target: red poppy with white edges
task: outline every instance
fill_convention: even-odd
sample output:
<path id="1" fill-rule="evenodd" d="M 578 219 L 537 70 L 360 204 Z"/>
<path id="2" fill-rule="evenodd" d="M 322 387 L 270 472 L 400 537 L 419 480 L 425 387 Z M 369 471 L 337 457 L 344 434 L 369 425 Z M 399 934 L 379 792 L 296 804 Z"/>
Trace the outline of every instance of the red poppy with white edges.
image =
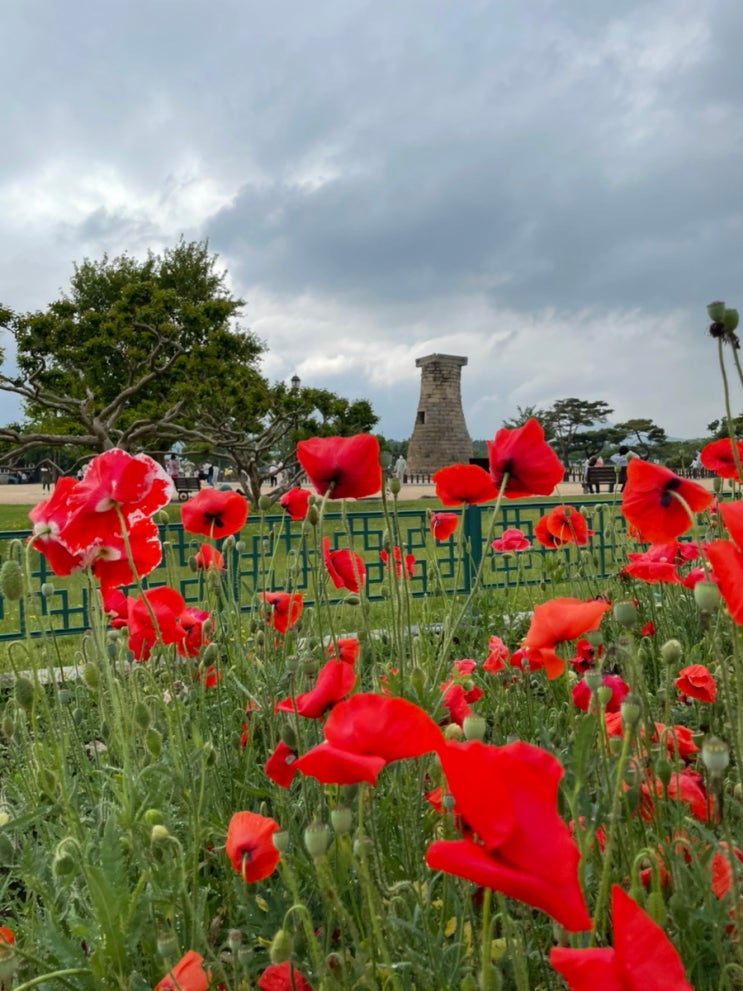
<path id="1" fill-rule="evenodd" d="M 309 490 L 298 487 L 290 489 L 280 497 L 279 503 L 286 512 L 290 519 L 294 521 L 300 521 L 306 519 L 311 494 Z"/>
<path id="2" fill-rule="evenodd" d="M 713 494 L 697 483 L 681 478 L 665 467 L 633 458 L 627 468 L 627 480 L 623 495 L 621 510 L 630 527 L 638 534 L 641 540 L 656 543 L 663 543 L 674 540 L 689 529 L 694 524 L 694 516 L 708 508 L 714 499 Z"/>
<path id="3" fill-rule="evenodd" d="M 456 529 L 459 521 L 459 516 L 454 513 L 435 512 L 431 514 L 430 523 L 430 530 L 435 540 L 441 542 L 447 540 L 452 536 Z"/>
<path id="4" fill-rule="evenodd" d="M 478 465 L 462 464 L 454 464 L 440 469 L 432 475 L 436 496 L 444 506 L 450 506 L 464 504 L 478 504 L 493 500 L 497 497 L 498 493 L 487 471 Z"/>
<path id="5" fill-rule="evenodd" d="M 181 512 L 181 518 L 184 529 L 188 532 L 213 538 L 222 538 L 238 532 L 245 523 L 248 515 L 248 504 L 245 498 L 234 490 L 226 491 L 207 488 L 200 491 L 183 505 Z"/>
<path id="6" fill-rule="evenodd" d="M 240 874 L 244 881 L 251 883 L 263 880 L 272 874 L 279 862 L 280 856 L 273 842 L 273 835 L 279 828 L 278 823 L 271 818 L 248 811 L 241 811 L 233 815 L 228 826 L 225 847 L 225 851 L 235 871 Z"/>
<path id="7" fill-rule="evenodd" d="M 28 514 L 33 524 L 33 530 L 30 540 L 35 548 L 45 556 L 53 572 L 59 576 L 69 575 L 83 567 L 84 563 L 82 552 L 71 552 L 61 540 L 60 536 L 70 516 L 69 495 L 76 484 L 73 478 L 62 477 L 57 482 L 50 498 L 37 504 Z"/>
<path id="8" fill-rule="evenodd" d="M 169 503 L 174 493 L 173 481 L 163 467 L 145 454 L 133 456 L 119 449 L 113 449 L 97 456 L 88 463 L 82 479 L 71 488 L 68 494 L 70 515 L 60 539 L 73 552 L 86 548 L 97 537 L 105 538 L 112 532 L 120 532 L 122 524 L 128 527 L 138 520 L 151 516 Z"/>
<path id="9" fill-rule="evenodd" d="M 493 441 L 487 443 L 488 449 L 491 480 L 496 489 L 500 489 L 507 475 L 504 495 L 508 498 L 517 498 L 535 495 L 551 495 L 557 485 L 563 481 L 564 469 L 555 452 L 545 440 L 543 429 L 535 419 L 531 418 L 522 426 L 514 429 L 502 428 L 497 432 Z"/>
<path id="10" fill-rule="evenodd" d="M 700 453 L 700 459 L 703 466 L 723 478 L 738 479 L 738 469 L 736 465 L 730 438 L 723 439 L 711 442 L 704 447 Z M 736 439 L 735 446 L 739 464 L 743 465 L 743 444 Z"/>
<path id="11" fill-rule="evenodd" d="M 368 434 L 361 434 L 350 437 L 316 437 L 297 443 L 297 458 L 318 494 L 329 493 L 330 499 L 351 498 L 361 498 L 377 494 L 382 488 L 382 472 L 379 460 L 379 443 L 376 437 Z"/>
<path id="12" fill-rule="evenodd" d="M 298 622 L 303 610 L 303 600 L 300 593 L 272 592 L 259 593 L 259 597 L 268 607 L 267 620 L 277 632 L 284 634 Z"/>

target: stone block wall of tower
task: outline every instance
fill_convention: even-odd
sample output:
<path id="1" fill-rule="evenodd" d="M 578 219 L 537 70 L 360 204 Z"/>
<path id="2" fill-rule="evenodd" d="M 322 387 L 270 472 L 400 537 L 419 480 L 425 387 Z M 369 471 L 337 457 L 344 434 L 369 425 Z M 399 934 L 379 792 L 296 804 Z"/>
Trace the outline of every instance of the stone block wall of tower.
<path id="1" fill-rule="evenodd" d="M 421 388 L 414 426 L 408 449 L 407 466 L 410 473 L 433 472 L 446 465 L 458 462 L 467 463 L 472 454 L 472 444 L 467 428 L 462 406 L 461 387 L 461 369 L 468 361 L 467 357 L 434 354 L 417 359 L 416 366 L 421 368 Z"/>

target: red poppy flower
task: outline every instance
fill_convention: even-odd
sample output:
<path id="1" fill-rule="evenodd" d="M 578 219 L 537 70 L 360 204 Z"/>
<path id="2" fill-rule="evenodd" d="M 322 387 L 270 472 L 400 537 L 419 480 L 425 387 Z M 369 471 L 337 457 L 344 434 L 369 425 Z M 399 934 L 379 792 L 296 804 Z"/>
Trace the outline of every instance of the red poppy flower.
<path id="1" fill-rule="evenodd" d="M 207 570 L 212 569 L 218 571 L 225 571 L 225 565 L 224 557 L 220 551 L 216 549 L 213 545 L 204 543 L 200 545 L 200 550 L 196 553 L 195 558 L 196 565 L 199 570 Z"/>
<path id="2" fill-rule="evenodd" d="M 248 515 L 248 504 L 245 498 L 233 490 L 227 491 L 208 488 L 202 490 L 183 504 L 181 515 L 182 525 L 187 532 L 214 538 L 222 538 L 238 532 L 245 523 Z"/>
<path id="3" fill-rule="evenodd" d="M 215 665 L 210 665 L 202 672 L 199 667 L 194 670 L 192 675 L 194 682 L 202 684 L 205 689 L 211 689 L 217 686 L 222 677 L 222 672 L 218 670 Z"/>
<path id="4" fill-rule="evenodd" d="M 431 476 L 435 486 L 435 495 L 444 506 L 459 505 L 463 503 L 470 504 L 480 504 L 495 499 L 498 494 L 487 471 L 478 465 L 462 464 L 455 464 L 440 469 Z"/>
<path id="5" fill-rule="evenodd" d="M 278 744 L 267 760 L 264 767 L 266 775 L 273 781 L 281 787 L 288 788 L 296 773 L 295 763 L 297 755 L 283 740 L 279 740 Z"/>
<path id="6" fill-rule="evenodd" d="M 649 775 L 647 783 L 641 785 L 641 796 L 640 814 L 645 821 L 651 821 L 654 814 L 654 806 L 653 797 L 681 802 L 688 806 L 690 812 L 699 822 L 706 822 L 710 819 L 714 819 L 714 803 L 707 795 L 701 775 L 687 767 L 679 772 L 673 772 L 667 785 L 662 781 Z"/>
<path id="7" fill-rule="evenodd" d="M 706 574 L 704 568 L 700 566 L 692 569 L 682 578 L 681 583 L 684 587 L 692 591 L 700 581 L 708 581 L 716 585 L 718 584 L 714 573 L 710 568 Z"/>
<path id="8" fill-rule="evenodd" d="M 640 637 L 650 637 L 654 636 L 656 631 L 655 626 L 652 620 L 649 620 L 641 627 L 640 632 Z"/>
<path id="9" fill-rule="evenodd" d="M 556 598 L 535 607 L 529 629 L 523 641 L 523 646 L 529 649 L 528 659 L 532 670 L 537 666 L 545 667 L 548 678 L 555 679 L 564 670 L 565 662 L 555 654 L 554 648 L 559 642 L 575 639 L 590 631 L 598 629 L 604 613 L 610 609 L 609 603 L 594 600 L 586 602 L 573 598 Z"/>
<path id="10" fill-rule="evenodd" d="M 509 656 L 509 652 L 508 648 L 500 637 L 494 636 L 490 636 L 488 645 L 489 653 L 488 657 L 483 665 L 483 670 L 492 673 L 496 673 L 504 668 Z"/>
<path id="11" fill-rule="evenodd" d="M 619 886 L 615 885 L 612 890 L 613 947 L 578 949 L 555 947 L 550 952 L 550 964 L 566 981 L 572 991 L 595 991 L 600 988 L 604 991 L 694 991 L 686 980 L 683 965 L 677 952 L 664 932 Z"/>
<path id="12" fill-rule="evenodd" d="M 436 512 L 431 514 L 430 523 L 430 530 L 435 540 L 441 542 L 449 539 L 456 530 L 459 520 L 458 515 L 454 513 Z"/>
<path id="13" fill-rule="evenodd" d="M 529 541 L 520 529 L 514 528 L 510 528 L 503 531 L 501 537 L 493 541 L 491 545 L 494 551 L 501 553 L 516 553 L 528 550 L 531 546 Z"/>
<path id="14" fill-rule="evenodd" d="M 348 695 L 353 689 L 356 679 L 355 670 L 351 665 L 331 659 L 324 665 L 318 674 L 317 680 L 313 689 L 294 698 L 284 699 L 276 705 L 276 711 L 296 712 L 305 718 L 320 719 L 328 709 Z"/>
<path id="15" fill-rule="evenodd" d="M 544 440 L 544 430 L 533 417 L 522 426 L 514 429 L 502 428 L 497 432 L 493 441 L 488 443 L 490 475 L 495 488 L 499 490 L 507 473 L 508 477 L 504 494 L 508 498 L 518 498 L 533 495 L 551 495 L 556 486 L 564 479 L 564 469 L 555 452 Z"/>
<path id="16" fill-rule="evenodd" d="M 605 712 L 619 712 L 622 700 L 629 692 L 629 687 L 619 675 L 607 674 L 602 677 L 601 685 L 610 688 L 611 696 L 605 706 Z M 592 691 L 583 679 L 572 688 L 572 700 L 575 706 L 586 713 L 589 708 Z"/>
<path id="17" fill-rule="evenodd" d="M 649 583 L 679 583 L 680 579 L 677 571 L 678 545 L 676 541 L 662 544 L 653 544 L 644 553 L 627 553 L 631 563 L 622 568 L 622 574 Z"/>
<path id="18" fill-rule="evenodd" d="M 576 655 L 568 661 L 578 673 L 584 673 L 595 666 L 598 658 L 603 654 L 603 645 L 594 646 L 586 638 L 580 638 L 575 645 Z"/>
<path id="19" fill-rule="evenodd" d="M 331 642 L 327 647 L 327 652 L 328 658 L 343 662 L 353 666 L 358 658 L 360 652 L 360 648 L 358 639 L 354 637 L 338 638 L 335 643 Z"/>
<path id="20" fill-rule="evenodd" d="M 166 586 L 145 590 L 139 597 L 127 599 L 128 613 L 129 646 L 137 660 L 145 660 L 149 657 L 151 649 L 158 640 L 164 644 L 174 644 L 183 639 L 184 631 L 178 620 L 186 607 L 183 597 L 175 590 Z"/>
<path id="21" fill-rule="evenodd" d="M 265 879 L 273 873 L 280 859 L 272 839 L 279 826 L 273 819 L 248 811 L 242 811 L 233 815 L 228 826 L 225 851 L 234 868 L 246 882 L 255 882 Z"/>
<path id="22" fill-rule="evenodd" d="M 312 987 L 299 971 L 288 961 L 280 964 L 272 964 L 264 970 L 257 981 L 257 987 L 262 991 L 313 991 Z"/>
<path id="23" fill-rule="evenodd" d="M 401 550 L 399 546 L 393 547 L 393 556 L 396 575 L 398 579 L 403 577 L 403 558 Z M 408 554 L 404 556 L 405 574 L 405 578 L 408 579 L 414 576 L 416 562 L 413 554 Z M 378 552 L 385 568 L 389 568 L 389 554 L 384 550 Z"/>
<path id="24" fill-rule="evenodd" d="M 33 531 L 30 539 L 37 550 L 45 556 L 53 572 L 59 576 L 69 575 L 83 567 L 82 551 L 73 553 L 61 540 L 61 534 L 70 516 L 69 495 L 76 484 L 74 478 L 62 477 L 58 481 L 49 499 L 39 502 L 28 514 L 33 524 Z"/>
<path id="25" fill-rule="evenodd" d="M 102 591 L 123 585 L 127 585 L 151 573 L 162 561 L 162 546 L 160 542 L 157 527 L 151 519 L 145 517 L 130 526 L 127 536 L 129 552 L 122 536 L 117 532 L 112 532 L 105 538 L 96 538 L 84 554 L 85 564 L 90 567 L 100 584 Z M 133 572 L 129 559 L 129 553 L 134 565 Z"/>
<path id="26" fill-rule="evenodd" d="M 387 762 L 383 758 L 375 755 L 355 753 L 332 745 L 326 742 L 313 748 L 297 759 L 293 767 L 305 776 L 313 777 L 322 784 L 350 785 L 365 782 L 375 786 L 378 775 Z"/>
<path id="27" fill-rule="evenodd" d="M 632 458 L 627 468 L 627 480 L 624 491 L 621 510 L 628 523 L 643 541 L 662 543 L 673 540 L 688 530 L 693 522 L 687 511 L 687 505 L 692 514 L 702 513 L 713 501 L 713 494 L 697 483 L 681 478 L 665 467 L 646 462 L 638 458 Z"/>
<path id="28" fill-rule="evenodd" d="M 436 841 L 427 849 L 426 860 L 429 867 L 459 876 L 481 885 L 492 888 L 548 913 L 570 931 L 589 929 L 591 924 L 578 880 L 579 852 L 557 810 L 557 792 L 563 772 L 559 762 L 545 751 L 526 743 L 517 743 L 498 747 L 473 741 L 465 744 L 449 743 L 439 752 L 442 767 L 457 809 L 463 820 L 480 840 Z"/>
<path id="29" fill-rule="evenodd" d="M 467 691 L 464 686 L 458 683 L 449 682 L 441 686 L 443 692 L 442 699 L 442 704 L 448 712 L 450 722 L 462 726 L 465 718 L 472 713 L 470 702 L 475 701 L 483 695 L 483 691 L 477 687 Z"/>
<path id="30" fill-rule="evenodd" d="M 178 624 L 183 634 L 177 642 L 178 653 L 184 657 L 197 657 L 204 646 L 208 644 L 207 633 L 212 623 L 210 613 L 191 607 L 187 607 L 178 615 Z"/>
<path id="31" fill-rule="evenodd" d="M 711 442 L 704 447 L 700 453 L 700 459 L 703 466 L 723 478 L 738 479 L 738 472 L 733 453 L 733 448 L 729 437 Z M 743 444 L 736 439 L 735 446 L 739 462 L 743 466 Z"/>
<path id="32" fill-rule="evenodd" d="M 265 592 L 259 594 L 259 598 L 271 608 L 267 619 L 277 632 L 284 634 L 297 622 L 303 611 L 303 603 L 302 596 L 297 593 L 292 594 L 281 592 Z"/>
<path id="33" fill-rule="evenodd" d="M 330 499 L 351 498 L 361 498 L 377 494 L 382 488 L 382 473 L 379 461 L 379 444 L 377 438 L 368 434 L 361 434 L 350 437 L 318 437 L 298 442 L 297 447 L 297 458 L 319 495 L 329 492 Z"/>
<path id="34" fill-rule="evenodd" d="M 705 548 L 707 557 L 714 571 L 715 578 L 732 619 L 736 624 L 743 625 L 743 551 L 743 502 L 739 501 L 734 503 L 724 503 L 718 508 L 734 544 L 727 540 L 715 541 Z"/>
<path id="35" fill-rule="evenodd" d="M 714 702 L 716 695 L 716 683 L 710 671 L 703 664 L 693 664 L 682 669 L 674 683 L 677 688 L 682 695 L 710 704 Z"/>
<path id="36" fill-rule="evenodd" d="M 546 547 L 555 547 L 564 545 L 568 543 L 574 543 L 579 546 L 585 546 L 588 541 L 588 536 L 594 532 L 589 530 L 584 516 L 578 510 L 566 505 L 556 507 L 538 521 L 534 530 L 534 537 Z"/>
<path id="37" fill-rule="evenodd" d="M 121 450 L 114 449 L 94 457 L 86 467 L 83 479 L 70 488 L 68 495 L 70 515 L 61 538 L 71 552 L 86 548 L 96 537 L 105 538 L 112 532 L 121 532 L 120 512 L 127 527 L 142 518 L 149 517 L 168 504 L 174 492 L 173 482 L 162 466 L 144 454 L 133 456 Z"/>
<path id="38" fill-rule="evenodd" d="M 360 693 L 334 707 L 327 720 L 323 730 L 326 740 L 335 747 L 353 753 L 376 755 L 387 762 L 420 756 L 426 753 L 437 750 L 443 745 L 443 733 L 427 713 L 413 703 L 401 698 L 367 693 Z"/>
<path id="39" fill-rule="evenodd" d="M 336 588 L 344 588 L 354 593 L 358 593 L 365 582 L 366 576 L 366 569 L 363 561 L 359 555 L 347 549 L 330 550 L 330 539 L 324 536 L 322 545 L 324 562 L 329 575 Z"/>
<path id="40" fill-rule="evenodd" d="M 211 982 L 211 971 L 203 968 L 204 960 L 202 956 L 191 949 L 181 959 L 155 987 L 153 991 L 207 991 Z"/>
<path id="41" fill-rule="evenodd" d="M 290 489 L 280 497 L 279 503 L 292 521 L 300 521 L 306 518 L 309 504 L 310 491 L 306 489 L 296 487 Z"/>

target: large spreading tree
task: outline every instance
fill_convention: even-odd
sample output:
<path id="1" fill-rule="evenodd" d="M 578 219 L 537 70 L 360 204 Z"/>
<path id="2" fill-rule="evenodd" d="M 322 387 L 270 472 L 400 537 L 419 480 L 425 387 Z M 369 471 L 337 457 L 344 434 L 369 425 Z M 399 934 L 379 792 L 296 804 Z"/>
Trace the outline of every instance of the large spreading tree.
<path id="1" fill-rule="evenodd" d="M 350 402 L 326 391 L 270 384 L 259 370 L 264 343 L 238 323 L 244 301 L 234 296 L 207 242 L 179 242 L 175 247 L 142 260 L 125 255 L 77 264 L 68 291 L 42 311 L 18 314 L 0 305 L 0 322 L 16 342 L 18 374 L 0 370 L 0 390 L 17 395 L 23 402 L 24 422 L 0 427 L 0 461 L 17 461 L 30 453 L 64 452 L 68 461 L 112 448 L 162 453 L 178 441 L 203 454 L 221 455 L 233 464 L 254 502 L 260 490 L 260 463 L 278 458 L 291 469 L 295 439 L 313 431 L 344 433 L 371 429 L 377 420 L 366 401 Z"/>

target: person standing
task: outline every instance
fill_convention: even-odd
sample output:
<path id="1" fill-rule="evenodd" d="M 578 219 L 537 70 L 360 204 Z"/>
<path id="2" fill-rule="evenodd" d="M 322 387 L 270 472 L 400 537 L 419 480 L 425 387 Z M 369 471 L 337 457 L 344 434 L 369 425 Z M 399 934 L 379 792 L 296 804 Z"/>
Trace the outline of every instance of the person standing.
<path id="1" fill-rule="evenodd" d="M 394 469 L 395 476 L 401 484 L 405 481 L 407 466 L 406 460 L 402 454 L 400 454 L 396 461 Z"/>

